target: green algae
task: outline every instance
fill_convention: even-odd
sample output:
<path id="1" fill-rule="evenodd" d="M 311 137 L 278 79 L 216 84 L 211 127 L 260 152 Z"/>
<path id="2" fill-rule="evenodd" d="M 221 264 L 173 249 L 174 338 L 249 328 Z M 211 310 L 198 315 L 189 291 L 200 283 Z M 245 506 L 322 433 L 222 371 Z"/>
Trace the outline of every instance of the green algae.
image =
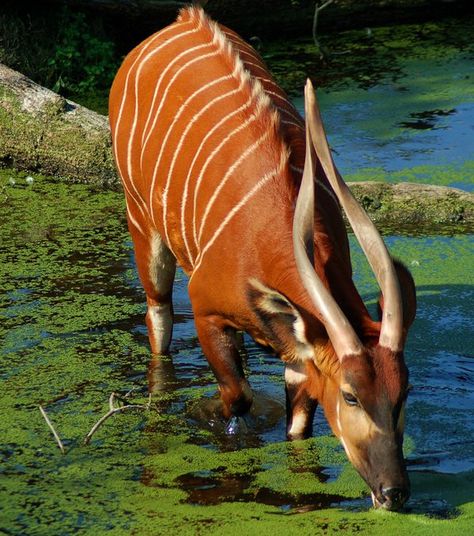
<path id="1" fill-rule="evenodd" d="M 403 92 L 403 79 L 407 66 L 407 61 L 416 63 L 420 76 L 419 83 L 433 83 L 433 79 L 426 69 L 427 62 L 443 67 L 458 59 L 460 54 L 467 59 L 472 59 L 473 47 L 472 43 L 473 23 L 471 18 L 462 19 L 447 19 L 430 23 L 382 26 L 321 35 L 320 40 L 329 54 L 322 60 L 314 43 L 309 39 L 285 41 L 264 42 L 262 54 L 280 85 L 291 95 L 299 96 L 307 76 L 311 76 L 318 86 L 333 90 L 341 90 L 354 85 L 366 90 L 388 80 L 398 84 Z M 460 77 L 459 81 L 472 95 L 472 86 L 469 82 L 469 78 Z"/>
<path id="2" fill-rule="evenodd" d="M 385 182 L 395 183 L 402 182 L 411 182 L 423 184 L 432 184 L 448 186 L 454 183 L 460 184 L 471 185 L 474 177 L 474 162 L 470 161 L 466 161 L 461 164 L 447 166 L 425 165 L 403 168 L 402 170 L 389 172 L 380 167 L 374 168 L 361 168 L 354 172 L 345 174 L 345 180 L 352 182 L 371 181 L 375 180 Z"/>
<path id="3" fill-rule="evenodd" d="M 208 396 L 214 389 L 214 381 L 206 366 L 202 366 L 191 325 L 185 334 L 178 325 L 174 360 L 185 367 L 198 358 L 191 378 L 181 379 L 175 390 L 154 394 L 151 411 L 121 414 L 103 424 L 87 448 L 81 444 L 86 433 L 106 410 L 109 393 L 138 389 L 132 401 L 143 402 L 149 354 L 143 328 L 144 298 L 131 263 L 122 194 L 79 185 L 66 185 L 36 176 L 27 183 L 25 175 L 0 172 L 1 195 L 0 234 L 0 357 L 2 429 L 0 479 L 0 529 L 10 534 L 175 534 L 217 534 L 332 533 L 397 534 L 409 531 L 418 535 L 468 533 L 474 521 L 474 467 L 449 473 L 427 471 L 411 472 L 413 497 L 404 515 L 370 510 L 366 486 L 347 461 L 335 438 L 325 435 L 291 444 L 278 440 L 264 443 L 259 447 L 247 446 L 246 440 L 223 443 L 215 432 L 186 417 L 186 403 Z M 462 403 L 462 397 L 440 384 L 431 399 L 422 398 L 424 382 L 432 382 L 437 363 L 431 358 L 444 351 L 453 362 L 466 351 L 466 337 L 474 277 L 467 268 L 473 261 L 472 236 L 406 238 L 387 237 L 391 250 L 409 266 L 417 282 L 420 310 L 407 350 L 407 359 L 414 374 L 414 393 L 408 409 L 408 457 L 420 462 L 418 451 L 428 436 L 435 449 L 450 448 L 442 464 L 469 459 L 472 430 L 472 405 L 453 407 L 448 398 Z M 368 303 L 374 304 L 377 292 L 365 260 L 356 250 L 353 256 L 357 283 Z M 281 366 L 253 348 L 255 369 L 262 368 L 264 378 L 277 378 Z M 43 404 L 66 446 L 66 456 L 60 454 L 36 406 Z M 457 312 L 450 330 L 443 326 L 446 310 Z M 455 437 L 460 445 L 445 447 L 446 437 Z M 445 378 L 460 371 L 447 369 Z M 282 398 L 283 385 L 275 380 Z M 186 280 L 179 274 L 179 286 Z"/>
<path id="4" fill-rule="evenodd" d="M 392 232 L 414 234 L 439 232 L 441 234 L 472 233 L 474 229 L 474 194 L 456 189 L 430 185 L 426 186 L 412 182 L 408 183 L 402 182 L 391 185 L 383 182 L 356 182 L 348 183 L 356 198 L 377 226 L 386 233 Z"/>
<path id="5" fill-rule="evenodd" d="M 294 96 L 295 105 L 303 113 L 302 90 L 306 77 L 310 76 L 317 87 L 324 121 L 337 166 L 347 181 L 380 181 L 392 183 L 407 182 L 452 186 L 472 192 L 473 177 L 471 116 L 474 102 L 474 86 L 472 82 L 472 68 L 474 27 L 471 19 L 448 20 L 432 23 L 374 28 L 367 31 L 353 31 L 331 36 L 329 47 L 333 52 L 324 62 L 318 62 L 313 42 L 303 40 L 290 43 L 276 43 L 268 47 L 266 59 L 281 84 Z"/>

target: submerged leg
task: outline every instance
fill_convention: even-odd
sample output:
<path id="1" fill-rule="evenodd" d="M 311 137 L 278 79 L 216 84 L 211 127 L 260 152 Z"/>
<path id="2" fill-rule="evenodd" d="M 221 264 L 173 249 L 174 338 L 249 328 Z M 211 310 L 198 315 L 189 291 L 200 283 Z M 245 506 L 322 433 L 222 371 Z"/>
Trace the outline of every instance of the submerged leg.
<path id="1" fill-rule="evenodd" d="M 287 363 L 285 369 L 286 400 L 287 410 L 287 436 L 289 440 L 309 438 L 312 434 L 313 428 L 313 419 L 318 402 L 309 396 L 307 388 L 308 378 L 306 372 L 306 367 L 304 363 Z"/>
<path id="2" fill-rule="evenodd" d="M 225 418 L 239 417 L 245 415 L 251 407 L 252 401 L 252 393 L 243 371 L 241 356 L 239 353 L 235 330 L 226 325 L 220 317 L 214 316 L 200 316 L 195 313 L 195 323 L 202 349 L 215 375 L 219 385 L 220 394 L 223 404 L 223 413 Z"/>

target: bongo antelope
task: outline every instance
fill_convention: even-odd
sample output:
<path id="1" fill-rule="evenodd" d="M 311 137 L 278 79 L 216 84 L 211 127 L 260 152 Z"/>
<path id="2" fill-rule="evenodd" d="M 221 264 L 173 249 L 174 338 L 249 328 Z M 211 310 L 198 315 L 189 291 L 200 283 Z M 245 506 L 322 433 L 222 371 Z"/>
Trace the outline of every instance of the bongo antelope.
<path id="1" fill-rule="evenodd" d="M 413 279 L 405 267 L 391 258 L 381 237 L 340 176 L 334 164 L 311 83 L 305 89 L 305 122 L 265 67 L 258 53 L 234 32 L 210 20 L 200 7 L 184 8 L 174 23 L 148 38 L 128 55 L 115 78 L 110 97 L 110 118 L 115 158 L 126 196 L 128 225 L 134 243 L 137 266 L 147 299 L 146 321 L 153 354 L 167 353 L 173 331 L 172 290 L 176 261 L 189 276 L 189 292 L 201 347 L 218 381 L 225 418 L 245 415 L 252 403 L 252 393 L 244 374 L 235 332 L 246 331 L 258 342 L 271 347 L 285 363 L 288 433 L 290 439 L 310 436 L 316 404 L 321 403 L 331 427 L 352 462 L 372 490 L 373 504 L 392 510 L 401 507 L 409 495 L 409 482 L 402 454 L 405 403 L 408 387 L 408 373 L 403 354 L 407 332 L 415 317 L 416 301 Z M 380 320 L 372 320 L 353 282 L 348 238 L 341 212 L 342 207 L 381 287 Z"/>

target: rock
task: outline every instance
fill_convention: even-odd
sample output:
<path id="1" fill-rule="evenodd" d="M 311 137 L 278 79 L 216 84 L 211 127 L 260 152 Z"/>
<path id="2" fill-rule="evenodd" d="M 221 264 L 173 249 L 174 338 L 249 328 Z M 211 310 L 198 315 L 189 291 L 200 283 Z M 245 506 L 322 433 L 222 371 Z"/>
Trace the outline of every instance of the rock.
<path id="1" fill-rule="evenodd" d="M 461 229 L 467 232 L 474 232 L 474 194 L 459 189 L 443 186 L 409 183 L 399 183 L 395 184 L 365 181 L 349 183 L 351 190 L 375 223 L 379 226 L 393 232 L 427 232 L 437 230 L 457 230 Z"/>

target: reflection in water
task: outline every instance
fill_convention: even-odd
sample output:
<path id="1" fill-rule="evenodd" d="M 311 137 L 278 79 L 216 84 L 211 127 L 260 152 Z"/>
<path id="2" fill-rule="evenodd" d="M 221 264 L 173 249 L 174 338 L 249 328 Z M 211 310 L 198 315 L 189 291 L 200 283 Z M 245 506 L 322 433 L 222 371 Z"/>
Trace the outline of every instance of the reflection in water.
<path id="1" fill-rule="evenodd" d="M 172 357 L 168 355 L 164 355 L 162 356 L 152 356 L 149 363 L 147 371 L 148 386 L 148 390 L 150 394 L 154 395 L 171 392 L 177 389 L 179 385 L 175 370 L 173 363 Z"/>

